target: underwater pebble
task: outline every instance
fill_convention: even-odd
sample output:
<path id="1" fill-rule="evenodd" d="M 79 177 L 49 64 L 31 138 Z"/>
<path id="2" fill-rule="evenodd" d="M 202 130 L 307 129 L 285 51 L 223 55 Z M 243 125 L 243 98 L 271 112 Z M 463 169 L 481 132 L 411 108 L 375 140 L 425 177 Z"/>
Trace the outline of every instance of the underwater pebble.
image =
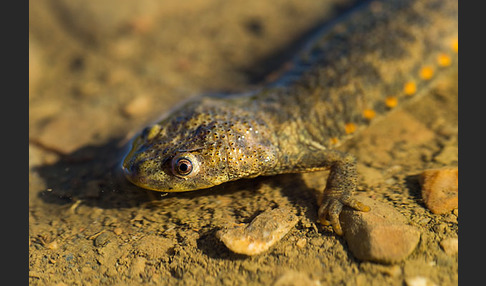
<path id="1" fill-rule="evenodd" d="M 264 212 L 259 215 L 249 224 L 242 224 L 232 227 L 225 228 L 217 232 L 217 237 L 232 251 L 236 253 L 248 255 L 257 255 L 267 250 L 282 238 L 295 226 L 298 221 L 298 217 L 289 211 L 291 210 L 287 208 L 278 208 Z"/>

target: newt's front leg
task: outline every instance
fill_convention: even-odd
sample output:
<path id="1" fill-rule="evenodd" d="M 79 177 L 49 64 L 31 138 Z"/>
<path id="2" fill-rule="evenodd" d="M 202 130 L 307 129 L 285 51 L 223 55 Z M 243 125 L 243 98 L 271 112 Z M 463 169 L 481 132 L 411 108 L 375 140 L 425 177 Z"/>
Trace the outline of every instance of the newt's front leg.
<path id="1" fill-rule="evenodd" d="M 339 216 L 342 210 L 343 206 L 347 206 L 357 210 L 366 212 L 370 210 L 369 206 L 365 205 L 352 197 L 353 192 L 356 188 L 357 177 L 356 164 L 355 158 L 351 155 L 337 151 L 327 150 L 322 152 L 326 156 L 325 163 L 329 166 L 330 171 L 325 190 L 320 195 L 318 199 L 319 208 L 318 215 L 319 221 L 325 225 L 332 225 L 334 231 L 339 235 L 344 235 L 339 221 Z"/>

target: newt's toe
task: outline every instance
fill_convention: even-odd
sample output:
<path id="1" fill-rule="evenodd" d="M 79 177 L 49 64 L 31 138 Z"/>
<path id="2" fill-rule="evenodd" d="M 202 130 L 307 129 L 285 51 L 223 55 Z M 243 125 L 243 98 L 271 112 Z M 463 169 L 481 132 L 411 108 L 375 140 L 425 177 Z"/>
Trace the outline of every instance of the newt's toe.
<path id="1" fill-rule="evenodd" d="M 339 216 L 342 210 L 343 205 L 340 201 L 333 199 L 321 205 L 318 214 L 320 223 L 327 226 L 331 224 L 334 231 L 337 235 L 343 235 L 342 228 L 339 221 Z"/>
<path id="2" fill-rule="evenodd" d="M 367 212 L 371 210 L 371 208 L 357 200 L 348 197 L 339 199 L 333 198 L 328 198 L 323 200 L 318 212 L 319 222 L 323 225 L 327 226 L 332 225 L 334 232 L 338 235 L 343 236 L 343 231 L 339 219 L 340 214 L 344 206 L 347 206 L 359 211 Z"/>
<path id="3" fill-rule="evenodd" d="M 344 200 L 342 201 L 344 205 L 348 206 L 356 210 L 366 212 L 370 211 L 371 209 L 370 207 L 355 199 L 349 198 L 348 200 Z"/>

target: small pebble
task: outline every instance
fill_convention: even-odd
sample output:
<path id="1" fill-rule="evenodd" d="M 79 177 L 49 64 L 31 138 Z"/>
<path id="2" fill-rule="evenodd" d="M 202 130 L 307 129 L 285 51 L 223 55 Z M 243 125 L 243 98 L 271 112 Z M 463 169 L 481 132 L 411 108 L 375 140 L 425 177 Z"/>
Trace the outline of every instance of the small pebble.
<path id="1" fill-rule="evenodd" d="M 421 218 L 418 222 L 420 225 L 424 226 L 428 224 L 431 220 L 431 218 L 427 217 L 423 217 L 425 218 Z"/>
<path id="2" fill-rule="evenodd" d="M 431 282 L 428 278 L 421 276 L 416 276 L 414 277 L 406 278 L 405 280 L 405 284 L 408 286 L 432 286 L 436 285 L 435 283 Z"/>
<path id="3" fill-rule="evenodd" d="M 441 248 L 443 249 L 446 254 L 450 255 L 454 255 L 458 253 L 458 238 L 447 238 L 443 240 L 440 243 Z"/>
<path id="4" fill-rule="evenodd" d="M 295 225 L 298 221 L 298 217 L 289 211 L 291 210 L 287 208 L 278 208 L 264 212 L 259 215 L 248 225 L 244 224 L 233 227 L 223 229 L 217 232 L 217 237 L 232 251 L 236 253 L 248 255 L 257 255 L 267 250 L 286 235 Z"/>
<path id="5" fill-rule="evenodd" d="M 409 225 L 405 217 L 392 207 L 364 196 L 357 196 L 358 200 L 371 207 L 370 212 L 361 212 L 353 210 L 347 208 L 342 211 L 340 219 L 343 227 L 344 235 L 350 250 L 356 258 L 365 261 L 371 261 L 383 263 L 393 263 L 398 262 L 404 259 L 414 250 L 418 243 L 420 238 L 420 233 L 416 228 Z"/>
<path id="6" fill-rule="evenodd" d="M 307 242 L 308 241 L 304 238 L 299 239 L 296 243 L 296 245 L 300 248 L 304 248 L 306 246 Z"/>
<path id="7" fill-rule="evenodd" d="M 124 106 L 123 110 L 122 110 L 124 114 L 130 117 L 134 117 L 145 114 L 150 108 L 151 104 L 151 101 L 149 97 L 142 96 L 138 96 L 134 98 L 129 102 L 129 103 Z"/>
<path id="8" fill-rule="evenodd" d="M 121 235 L 123 233 L 123 229 L 119 227 L 117 227 L 112 231 L 117 235 Z"/>
<path id="9" fill-rule="evenodd" d="M 422 197 L 427 208 L 434 214 L 444 214 L 458 208 L 458 168 L 446 168 L 442 169 L 432 169 L 424 171 L 420 175 L 420 181 L 422 188 Z"/>
<path id="10" fill-rule="evenodd" d="M 438 234 L 446 233 L 445 232 L 448 226 L 446 225 L 448 224 L 443 223 L 439 223 L 435 225 L 434 224 L 433 230 Z"/>
<path id="11" fill-rule="evenodd" d="M 108 232 L 103 232 L 96 237 L 94 241 L 94 245 L 97 247 L 100 247 L 105 245 L 110 241 L 111 237 Z"/>
<path id="12" fill-rule="evenodd" d="M 313 237 L 315 238 L 311 239 L 310 243 L 314 246 L 320 247 L 321 246 L 324 244 L 324 239 L 321 237 Z"/>
<path id="13" fill-rule="evenodd" d="M 55 240 L 51 242 L 46 244 L 45 247 L 51 250 L 55 250 L 58 249 L 58 245 L 57 240 L 56 242 Z"/>

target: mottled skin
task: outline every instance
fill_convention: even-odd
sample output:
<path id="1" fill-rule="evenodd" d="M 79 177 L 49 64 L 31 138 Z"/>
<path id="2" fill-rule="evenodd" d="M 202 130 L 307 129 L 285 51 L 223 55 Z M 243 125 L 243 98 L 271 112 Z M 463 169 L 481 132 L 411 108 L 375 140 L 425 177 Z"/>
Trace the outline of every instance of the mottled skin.
<path id="1" fill-rule="evenodd" d="M 320 31 L 293 62 L 293 69 L 282 76 L 279 81 L 249 94 L 232 96 L 224 99 L 200 98 L 189 103 L 177 110 L 164 120 L 147 128 L 135 139 L 131 150 L 124 160 L 123 168 L 128 180 L 141 187 L 162 192 L 180 192 L 206 188 L 229 181 L 259 176 L 330 169 L 326 187 L 319 199 L 319 219 L 324 224 L 331 224 L 336 234 L 342 234 L 338 217 L 344 205 L 363 211 L 369 211 L 368 207 L 352 198 L 357 179 L 356 160 L 352 155 L 335 150 L 338 145 L 374 120 L 376 115 L 380 115 L 394 107 L 393 100 L 400 102 L 423 93 L 440 74 L 457 67 L 457 39 L 458 34 L 457 12 L 457 0 L 435 0 L 419 1 L 391 0 L 367 2 Z M 406 83 L 413 83 L 412 91 L 404 91 Z M 424 75 L 428 69 L 433 71 L 432 76 Z"/>

